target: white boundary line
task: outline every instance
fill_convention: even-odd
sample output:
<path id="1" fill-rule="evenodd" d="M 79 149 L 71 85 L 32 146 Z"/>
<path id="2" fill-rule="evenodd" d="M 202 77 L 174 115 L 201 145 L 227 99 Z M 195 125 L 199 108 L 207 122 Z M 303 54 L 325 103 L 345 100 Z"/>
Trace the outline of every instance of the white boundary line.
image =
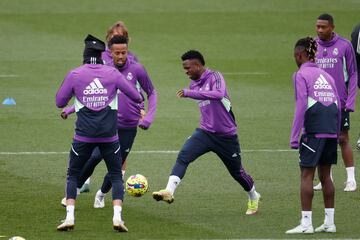
<path id="1" fill-rule="evenodd" d="M 18 77 L 18 75 L 10 74 L 0 74 L 0 78 L 13 77 Z"/>
<path id="2" fill-rule="evenodd" d="M 45 152 L 40 152 L 33 151 L 35 152 L 0 152 L 0 155 L 58 155 L 69 154 L 69 151 L 65 152 L 57 152 L 53 151 Z M 137 150 L 139 151 L 131 151 L 131 153 L 136 154 L 175 154 L 179 153 L 179 151 L 171 150 L 151 150 L 143 151 Z M 298 150 L 284 149 L 254 149 L 252 150 L 244 150 L 240 151 L 243 153 L 250 152 L 265 152 L 270 153 L 289 152 L 295 152 Z"/>

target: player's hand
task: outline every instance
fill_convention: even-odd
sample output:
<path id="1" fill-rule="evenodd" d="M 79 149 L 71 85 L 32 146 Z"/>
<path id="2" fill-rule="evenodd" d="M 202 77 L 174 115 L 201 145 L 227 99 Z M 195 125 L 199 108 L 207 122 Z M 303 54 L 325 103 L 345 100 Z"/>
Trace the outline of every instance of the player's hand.
<path id="1" fill-rule="evenodd" d="M 147 126 L 140 124 L 139 123 L 139 128 L 144 129 L 142 130 L 147 130 L 149 128 Z"/>
<path id="2" fill-rule="evenodd" d="M 185 97 L 184 94 L 184 90 L 182 89 L 180 90 L 178 90 L 177 93 L 177 97 L 181 98 Z"/>
<path id="3" fill-rule="evenodd" d="M 143 109 L 141 109 L 140 112 L 140 119 L 138 120 L 143 121 L 146 115 L 146 111 Z"/>
<path id="4" fill-rule="evenodd" d="M 67 119 L 68 115 L 66 112 L 61 112 L 61 115 L 60 115 L 62 119 L 65 119 L 63 120 Z"/>
<path id="5" fill-rule="evenodd" d="M 298 149 L 299 147 L 299 143 L 297 142 L 291 142 L 290 145 L 291 149 Z"/>

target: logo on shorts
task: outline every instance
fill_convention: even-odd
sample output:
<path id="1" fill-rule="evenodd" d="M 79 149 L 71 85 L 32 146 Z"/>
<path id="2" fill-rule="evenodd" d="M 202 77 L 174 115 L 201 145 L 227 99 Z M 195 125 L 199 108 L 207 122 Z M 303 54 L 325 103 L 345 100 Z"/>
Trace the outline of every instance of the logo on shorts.
<path id="1" fill-rule="evenodd" d="M 317 77 L 317 80 L 314 85 L 314 89 L 328 89 L 328 90 L 332 89 L 331 85 L 330 85 L 322 74 L 321 73 L 318 79 Z"/>
<path id="2" fill-rule="evenodd" d="M 98 78 L 95 78 L 86 88 L 83 92 L 84 95 L 95 94 L 107 94 L 107 89 L 103 87 L 103 86 Z"/>

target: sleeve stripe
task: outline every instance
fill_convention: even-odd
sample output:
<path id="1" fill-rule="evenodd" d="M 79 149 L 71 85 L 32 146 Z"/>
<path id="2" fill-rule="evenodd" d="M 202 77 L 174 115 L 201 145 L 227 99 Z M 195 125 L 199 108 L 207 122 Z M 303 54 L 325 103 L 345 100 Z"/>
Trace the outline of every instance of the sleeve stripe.
<path id="1" fill-rule="evenodd" d="M 216 89 L 220 89 L 221 87 L 221 77 L 219 73 L 220 72 L 214 72 L 215 82 Z"/>

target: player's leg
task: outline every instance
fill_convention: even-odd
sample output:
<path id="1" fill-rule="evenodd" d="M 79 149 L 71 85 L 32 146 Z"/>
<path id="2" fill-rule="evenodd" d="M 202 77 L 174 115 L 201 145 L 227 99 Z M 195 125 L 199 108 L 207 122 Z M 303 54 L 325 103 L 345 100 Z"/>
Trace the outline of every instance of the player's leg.
<path id="1" fill-rule="evenodd" d="M 344 128 L 343 128 L 341 132 L 340 131 L 339 143 L 341 150 L 343 161 L 346 168 L 347 175 L 347 179 L 345 183 L 345 186 L 344 191 L 349 192 L 355 191 L 357 187 L 356 181 L 355 178 L 355 169 L 354 164 L 353 153 L 349 140 L 349 136 L 348 129 Z"/>
<path id="2" fill-rule="evenodd" d="M 316 168 L 320 160 L 325 144 L 326 140 L 324 139 L 315 138 L 315 136 L 307 135 L 301 137 L 299 153 L 300 152 L 299 162 L 301 173 L 300 195 L 301 201 L 301 208 L 302 208 L 300 225 L 290 230 L 286 231 L 286 234 L 304 234 L 313 233 L 314 229 L 312 223 L 312 201 L 314 193 L 313 190 L 313 181 Z"/>
<path id="3" fill-rule="evenodd" d="M 169 177 L 167 185 L 165 189 L 152 193 L 154 199 L 158 201 L 162 200 L 167 202 L 172 203 L 174 199 L 173 195 L 177 187 L 180 183 L 186 172 L 188 165 L 195 160 L 200 156 L 210 151 L 210 141 L 207 135 L 204 131 L 200 129 L 196 129 L 196 130 L 188 139 L 184 144 L 178 155 L 176 162 Z"/>
<path id="4" fill-rule="evenodd" d="M 81 171 L 86 162 L 90 156 L 92 151 L 95 146 L 92 144 L 81 142 L 74 141 L 72 144 L 72 147 L 70 151 L 69 162 L 67 174 L 66 201 L 66 211 L 67 213 L 66 218 L 63 223 L 58 226 L 56 230 L 63 231 L 72 230 L 74 227 L 75 216 L 74 215 L 76 198 L 77 196 L 77 186 Z"/>
<path id="5" fill-rule="evenodd" d="M 123 160 L 122 163 L 122 172 L 123 180 L 125 179 L 125 175 L 127 162 L 127 158 L 131 151 L 135 138 L 137 134 L 137 127 L 133 128 L 131 128 L 123 129 L 119 128 L 118 131 L 119 140 L 121 148 L 121 155 Z"/>
<path id="6" fill-rule="evenodd" d="M 323 197 L 324 201 L 325 211 L 324 223 L 319 227 L 315 229 L 315 232 L 329 232 L 333 233 L 336 232 L 336 227 L 334 221 L 334 210 L 335 190 L 333 182 L 330 177 L 331 165 L 337 163 L 337 139 L 327 139 L 324 151 L 319 163 L 318 168 L 318 174 L 323 187 Z"/>
<path id="7" fill-rule="evenodd" d="M 90 185 L 89 187 L 90 181 L 90 177 L 92 174 L 95 168 L 102 159 L 100 152 L 98 147 L 95 147 L 91 155 L 91 156 L 85 164 L 80 174 L 80 176 L 78 180 L 77 188 L 79 189 L 78 193 L 87 192 L 90 190 Z M 61 205 L 65 207 L 66 207 L 66 197 L 61 200 Z"/>
<path id="8" fill-rule="evenodd" d="M 240 146 L 239 141 L 237 135 L 225 137 L 220 137 L 213 135 L 211 137 L 213 141 L 212 150 L 217 154 L 224 164 L 231 175 L 243 188 L 247 192 L 249 197 L 248 202 L 248 208 L 246 212 L 247 215 L 255 215 L 258 211 L 258 207 L 260 198 L 260 194 L 256 191 L 253 179 L 249 174 L 247 174 L 241 163 Z"/>
<path id="9" fill-rule="evenodd" d="M 112 192 L 114 212 L 113 219 L 113 227 L 116 231 L 123 232 L 127 232 L 128 230 L 125 225 L 121 215 L 122 213 L 122 205 L 124 194 L 123 182 L 121 174 L 121 167 L 122 163 L 121 158 L 120 145 L 118 141 L 114 142 L 100 144 L 100 151 L 105 161 L 108 171 L 110 179 L 112 186 Z"/>
<path id="10" fill-rule="evenodd" d="M 118 129 L 119 142 L 120 144 L 121 149 L 120 149 L 122 160 L 122 176 L 124 182 L 124 178 L 126 166 L 126 159 L 130 152 L 136 136 L 137 132 L 137 128 L 128 128 L 126 129 Z M 102 208 L 106 205 L 104 200 L 106 193 L 108 193 L 112 187 L 110 179 L 108 172 L 105 176 L 101 187 L 97 192 L 95 196 L 94 207 L 97 208 Z"/>
<path id="11" fill-rule="evenodd" d="M 95 169 L 95 168 L 101 161 L 103 159 L 101 155 L 100 151 L 98 147 L 96 147 L 93 151 L 90 158 L 89 159 L 82 170 L 79 181 L 78 186 L 80 188 L 80 192 L 89 192 L 90 190 L 90 177 L 93 173 Z"/>

